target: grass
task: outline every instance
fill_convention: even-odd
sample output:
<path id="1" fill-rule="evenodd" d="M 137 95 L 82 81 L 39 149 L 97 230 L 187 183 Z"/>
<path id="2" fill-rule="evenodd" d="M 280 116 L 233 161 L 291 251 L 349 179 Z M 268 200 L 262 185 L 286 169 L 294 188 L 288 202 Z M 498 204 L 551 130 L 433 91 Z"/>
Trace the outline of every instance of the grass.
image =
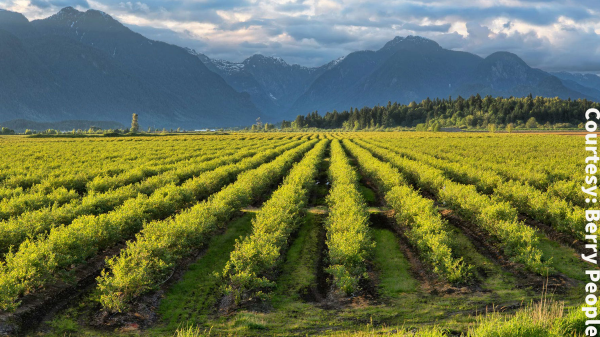
<path id="1" fill-rule="evenodd" d="M 584 336 L 584 326 L 577 319 L 580 315 L 575 312 L 568 312 L 562 302 L 543 297 L 540 301 L 531 303 L 513 314 L 490 313 L 486 315 L 480 315 L 468 330 L 460 335 L 466 337 L 545 337 Z M 329 330 L 321 331 L 320 335 L 338 337 L 373 337 L 382 335 L 404 337 L 435 337 L 456 335 L 452 331 L 444 329 L 441 324 L 423 325 L 417 328 L 404 325 L 396 326 L 375 326 L 372 321 L 354 329 L 341 331 Z M 184 327 L 176 332 L 175 337 L 218 336 L 210 331 L 202 331 L 198 328 Z"/>
<path id="2" fill-rule="evenodd" d="M 543 255 L 543 259 L 550 260 L 550 264 L 551 268 L 562 274 L 574 279 L 585 281 L 588 279 L 582 270 L 590 269 L 590 264 L 583 261 L 581 259 L 573 249 L 562 245 L 557 242 L 549 240 L 548 238 L 540 233 L 538 234 L 539 242 L 539 247 L 542 251 Z"/>
<path id="3" fill-rule="evenodd" d="M 246 213 L 245 215 L 233 221 L 224 234 L 214 236 L 211 240 L 204 255 L 196 262 L 191 265 L 181 281 L 176 284 L 170 289 L 161 303 L 159 311 L 166 325 L 166 329 L 171 331 L 175 330 L 180 322 L 197 323 L 205 321 L 208 315 L 214 311 L 215 305 L 221 294 L 221 279 L 214 273 L 221 273 L 233 250 L 236 239 L 248 235 L 251 230 L 251 223 L 254 213 Z"/>
<path id="4" fill-rule="evenodd" d="M 79 331 L 79 324 L 73 319 L 69 317 L 65 316 L 57 317 L 48 323 L 48 324 L 53 330 L 55 334 L 60 335 L 65 335 L 69 333 L 73 333 Z"/>
<path id="5" fill-rule="evenodd" d="M 376 244 L 374 251 L 374 257 L 373 261 L 380 274 L 379 279 L 379 290 L 382 295 L 388 297 L 393 297 L 402 293 L 415 292 L 419 286 L 419 282 L 411 276 L 409 263 L 400 250 L 396 236 L 390 230 L 384 229 L 372 229 L 373 238 Z"/>
<path id="6" fill-rule="evenodd" d="M 272 301 L 275 307 L 284 302 L 296 300 L 310 296 L 310 292 L 317 288 L 317 271 L 320 254 L 320 247 L 319 240 L 322 233 L 322 216 L 307 213 L 295 239 L 288 249 L 285 262 L 282 265 L 282 271 L 281 275 L 277 280 L 277 288 L 275 289 Z"/>
<path id="7" fill-rule="evenodd" d="M 210 330 L 201 330 L 200 328 L 189 325 L 178 329 L 177 330 L 174 335 L 174 337 L 198 337 L 210 335 Z"/>
<path id="8" fill-rule="evenodd" d="M 536 303 L 532 303 L 523 309 L 519 310 L 513 315 L 507 316 L 496 313 L 492 313 L 478 319 L 476 327 L 470 329 L 468 333 L 468 337 L 549 337 L 572 336 L 583 336 L 584 332 L 581 325 L 577 320 L 577 315 L 572 312 L 567 314 L 563 304 L 564 303 L 544 298 Z"/>
<path id="9" fill-rule="evenodd" d="M 458 256 L 462 256 L 467 264 L 472 265 L 475 271 L 475 276 L 484 289 L 494 292 L 498 299 L 503 298 L 521 298 L 527 295 L 523 291 L 518 288 L 515 277 L 508 272 L 503 270 L 500 266 L 493 261 L 479 253 L 468 237 L 452 225 L 448 225 L 452 238 L 451 243 L 452 249 Z"/>
<path id="10" fill-rule="evenodd" d="M 366 201 L 368 206 L 376 206 L 377 204 L 377 200 L 376 195 L 374 191 L 368 187 L 364 185 L 360 185 L 359 187 L 359 191 L 360 191 L 362 195 L 364 200 Z"/>

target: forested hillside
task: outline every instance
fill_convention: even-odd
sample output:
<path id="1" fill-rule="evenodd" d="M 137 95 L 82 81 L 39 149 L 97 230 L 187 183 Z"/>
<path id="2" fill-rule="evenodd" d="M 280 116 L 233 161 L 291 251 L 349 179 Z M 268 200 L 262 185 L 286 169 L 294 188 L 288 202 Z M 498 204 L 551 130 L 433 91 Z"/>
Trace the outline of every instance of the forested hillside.
<path id="1" fill-rule="evenodd" d="M 450 97 L 446 99 L 425 99 L 419 103 L 413 102 L 407 105 L 389 102 L 386 106 L 365 107 L 361 109 L 355 108 L 341 112 L 335 111 L 321 115 L 316 111 L 305 115 L 298 115 L 294 122 L 282 121 L 282 127 L 306 128 L 327 128 L 361 129 L 398 126 L 411 127 L 424 123 L 441 127 L 485 128 L 492 124 L 496 127 L 520 127 L 535 128 L 540 126 L 569 128 L 576 127 L 584 121 L 583 112 L 592 107 L 600 108 L 600 104 L 586 99 L 573 100 L 569 99 L 535 97 L 531 95 L 521 98 L 511 97 L 507 98 L 487 96 L 483 98 L 478 94 L 465 99 L 460 96 L 454 99 Z"/>

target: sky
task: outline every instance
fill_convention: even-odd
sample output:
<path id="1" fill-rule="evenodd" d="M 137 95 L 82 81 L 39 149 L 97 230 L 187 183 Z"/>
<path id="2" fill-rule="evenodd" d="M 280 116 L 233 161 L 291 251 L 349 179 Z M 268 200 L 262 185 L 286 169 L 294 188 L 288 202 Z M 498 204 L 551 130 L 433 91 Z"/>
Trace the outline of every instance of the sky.
<path id="1" fill-rule="evenodd" d="M 318 66 L 357 50 L 377 50 L 396 36 L 418 35 L 435 40 L 444 48 L 470 52 L 484 57 L 496 51 L 508 51 L 517 54 L 531 66 L 549 71 L 591 72 L 600 73 L 600 0 L 535 1 L 491 0 L 433 0 L 411 1 L 388 0 L 374 1 L 339 0 L 143 0 L 139 1 L 107 0 L 0 0 L 0 8 L 22 13 L 30 20 L 44 18 L 69 5 L 79 10 L 94 9 L 106 12 L 133 30 L 149 38 L 191 48 L 210 57 L 238 62 L 254 54 L 281 57 L 289 63 L 307 66 Z"/>

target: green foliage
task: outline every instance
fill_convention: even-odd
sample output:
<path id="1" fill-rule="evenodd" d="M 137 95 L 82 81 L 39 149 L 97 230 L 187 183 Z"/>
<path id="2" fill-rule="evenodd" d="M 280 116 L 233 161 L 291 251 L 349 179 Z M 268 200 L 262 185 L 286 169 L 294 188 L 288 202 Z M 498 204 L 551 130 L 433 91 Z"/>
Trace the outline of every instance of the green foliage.
<path id="1" fill-rule="evenodd" d="M 358 282 L 366 273 L 366 260 L 370 255 L 374 246 L 369 230 L 369 215 L 366 204 L 358 187 L 358 176 L 351 166 L 338 139 L 332 141 L 330 165 L 328 173 L 332 187 L 327 199 L 327 203 L 329 207 L 329 214 L 326 224 L 327 235 L 326 244 L 328 248 L 329 262 L 328 272 L 333 275 L 335 286 L 347 296 L 358 290 Z"/>
<path id="2" fill-rule="evenodd" d="M 478 94 L 466 99 L 460 96 L 455 99 L 424 99 L 420 103 L 412 102 L 408 105 L 390 103 L 386 106 L 367 107 L 340 112 L 335 111 L 329 112 L 322 116 L 315 111 L 304 116 L 300 115 L 296 118 L 296 125 L 300 128 L 342 129 L 366 130 L 378 125 L 386 127 L 418 127 L 417 131 L 424 131 L 422 124 L 426 124 L 434 131 L 436 123 L 440 127 L 463 127 L 485 129 L 488 124 L 503 125 L 513 123 L 518 126 L 522 125 L 528 128 L 538 128 L 538 123 L 545 124 L 577 125 L 585 120 L 581 112 L 591 108 L 600 108 L 600 103 L 589 101 L 585 99 L 567 100 L 556 98 L 535 97 L 529 96 L 520 98 L 514 97 L 507 98 L 487 96 L 483 98 Z"/>
<path id="3" fill-rule="evenodd" d="M 419 287 L 419 281 L 412 276 L 410 269 L 410 264 L 402 252 L 398 243 L 398 236 L 388 229 L 372 228 L 373 239 L 376 243 L 373 256 L 373 262 L 378 271 L 378 281 L 379 293 L 387 298 L 398 298 L 403 293 L 411 293 L 417 291 Z"/>
<path id="4" fill-rule="evenodd" d="M 487 235 L 502 254 L 541 274 L 549 264 L 569 278 L 580 279 L 583 267 L 571 249 L 547 238 L 519 222 L 516 215 L 525 214 L 577 239 L 582 220 L 580 185 L 582 175 L 579 137 L 474 133 L 463 134 L 385 133 L 289 134 L 270 133 L 153 137 L 90 137 L 85 139 L 4 137 L 0 141 L 6 159 L 0 166 L 0 310 L 17 308 L 23 295 L 51 289 L 58 280 L 72 280 L 79 269 L 100 252 L 132 239 L 117 257 L 111 260 L 101 277 L 95 298 L 112 310 L 123 310 L 139 295 L 161 286 L 181 260 L 200 250 L 206 253 L 197 263 L 203 267 L 188 284 L 196 284 L 194 295 L 179 294 L 182 309 L 173 313 L 169 327 L 157 328 L 170 334 L 178 320 L 185 319 L 208 331 L 196 330 L 190 333 L 212 334 L 208 327 L 214 325 L 219 335 L 232 332 L 246 335 L 281 334 L 350 331 L 373 315 L 378 332 L 392 333 L 379 324 L 419 324 L 440 319 L 463 332 L 472 320 L 467 314 L 487 303 L 512 304 L 531 297 L 531 291 L 517 287 L 521 281 L 478 253 L 466 236 L 440 218 L 438 207 L 449 208 Z M 277 282 L 271 313 L 239 312 L 225 319 L 207 317 L 222 294 L 220 273 L 230 258 L 238 232 L 230 232 L 242 206 L 259 202 L 274 189 L 275 193 L 263 206 L 252 239 L 238 241 L 253 243 L 234 262 L 246 290 L 239 293 L 262 296 Z M 443 295 L 426 294 L 411 274 L 411 266 L 403 257 L 397 234 L 387 229 L 369 229 L 364 199 L 375 191 L 385 203 L 412 249 L 431 271 L 454 283 L 475 278 L 482 291 Z M 581 333 L 585 318 L 577 308 L 567 314 L 535 318 L 536 313 L 490 315 L 490 322 L 478 322 L 471 327 L 482 336 L 547 335 Z M 328 270 L 337 290 L 354 293 L 365 274 L 365 260 L 372 262 L 383 301 L 378 304 L 329 311 L 295 294 L 313 294 L 319 271 Z M 347 138 L 341 148 L 337 139 L 332 143 L 331 194 L 327 199 L 331 214 L 308 231 L 290 243 L 293 233 L 302 222 L 305 197 L 314 187 L 313 181 L 305 179 L 324 160 L 313 157 L 324 138 L 332 139 Z M 53 321 L 57 333 L 85 333 L 77 322 L 83 317 L 60 318 Z M 443 334 L 442 329 L 397 328 L 398 335 Z M 354 161 L 373 190 L 362 187 L 351 165 Z M 422 197 L 418 189 L 434 195 L 439 204 Z M 574 302 L 575 290 L 557 295 Z M 245 216 L 244 235 L 249 233 L 251 216 Z M 369 128 L 381 125 L 375 118 L 368 119 Z M 329 253 L 321 249 L 323 230 Z M 321 253 L 328 254 L 323 267 L 320 263 Z M 281 266 L 284 255 L 292 266 Z M 307 165 L 309 156 L 316 166 Z M 344 149 L 354 158 L 347 158 Z"/>
<path id="5" fill-rule="evenodd" d="M 295 231 L 301 222 L 302 211 L 308 200 L 308 194 L 318 172 L 318 168 L 329 142 L 323 139 L 293 168 L 285 179 L 283 185 L 277 189 L 257 214 L 253 222 L 253 231 L 251 235 L 236 243 L 236 247 L 223 271 L 223 276 L 228 282 L 227 292 L 233 292 L 236 298 L 247 296 L 246 292 L 254 292 L 266 288 L 272 288 L 275 284 L 264 275 L 276 268 L 281 259 L 282 254 L 287 248 L 289 236 Z"/>
<path id="6" fill-rule="evenodd" d="M 1 127 L 0 130 L 0 135 L 14 135 L 15 133 L 15 131 L 6 127 Z"/>
<path id="7" fill-rule="evenodd" d="M 525 183 L 513 181 L 508 181 L 497 186 L 495 193 L 502 199 L 508 201 L 517 209 L 529 215 L 533 218 L 544 223 L 549 224 L 555 229 L 583 240 L 586 233 L 580 229 L 580 224 L 585 223 L 584 209 L 576 206 L 574 207 L 566 201 L 543 192 Z"/>
<path id="8" fill-rule="evenodd" d="M 474 185 L 480 191 L 486 194 L 490 194 L 495 198 L 508 202 L 520 212 L 524 213 L 539 221 L 552 225 L 557 230 L 583 239 L 583 232 L 579 230 L 578 225 L 584 222 L 584 211 L 579 207 L 574 207 L 567 201 L 562 198 L 535 188 L 527 183 L 514 180 L 508 181 L 492 170 L 484 169 L 479 165 L 468 163 L 464 160 L 457 162 L 444 160 L 407 148 L 401 149 L 397 146 L 387 143 L 376 142 L 377 145 L 400 154 L 411 159 L 421 162 L 441 170 L 446 177 L 463 184 Z M 549 190 L 555 190 L 567 187 L 572 194 L 578 188 L 565 182 L 559 182 Z"/>
<path id="9" fill-rule="evenodd" d="M 56 334 L 67 335 L 65 334 L 77 332 L 79 329 L 79 324 L 71 318 L 67 317 L 58 317 L 48 323 L 53 329 Z"/>
<path id="10" fill-rule="evenodd" d="M 537 128 L 538 126 L 538 124 L 535 117 L 530 117 L 525 124 L 526 127 L 529 128 Z"/>
<path id="11" fill-rule="evenodd" d="M 524 264 L 528 269 L 544 275 L 549 269 L 548 264 L 541 261 L 542 253 L 538 247 L 538 240 L 535 230 L 525 225 L 517 220 L 517 210 L 506 202 L 500 202 L 489 197 L 478 193 L 475 186 L 458 184 L 446 178 L 442 171 L 425 164 L 407 159 L 393 152 L 380 147 L 374 146 L 362 141 L 357 142 L 380 157 L 386 159 L 398 168 L 420 187 L 434 194 L 449 207 L 466 219 L 474 223 L 501 242 L 503 251 L 514 260 Z"/>
<path id="12" fill-rule="evenodd" d="M 69 225 L 53 228 L 49 235 L 39 240 L 26 239 L 17 252 L 6 254 L 5 263 L 0 265 L 0 308 L 4 310 L 13 310 L 17 305 L 19 295 L 42 286 L 51 281 L 53 275 L 60 268 L 83 262 L 87 258 L 94 255 L 99 251 L 131 236 L 145 226 L 145 232 L 152 232 L 148 228 L 161 229 L 160 222 L 146 223 L 155 220 L 163 219 L 184 208 L 195 200 L 201 199 L 217 191 L 225 185 L 233 181 L 238 174 L 261 164 L 279 155 L 287 149 L 295 147 L 298 143 L 292 143 L 245 159 L 238 163 L 221 166 L 216 169 L 189 180 L 181 186 L 177 186 L 174 182 L 157 189 L 149 196 L 141 194 L 127 201 L 113 211 L 96 216 L 84 216 L 74 221 Z M 173 266 L 151 258 L 137 260 L 127 254 L 132 249 L 127 249 L 123 252 L 124 258 L 117 261 L 130 260 L 137 265 L 123 273 L 123 278 L 140 287 L 135 291 L 143 291 L 155 285 L 156 279 L 144 278 L 147 270 L 142 266 L 154 266 L 158 271 Z M 120 301 L 108 296 L 103 298 L 109 308 L 121 308 Z M 106 289 L 116 288 L 119 283 L 107 284 Z M 191 212 L 181 213 L 181 218 L 190 217 Z M 221 212 L 231 212 L 225 204 Z M 126 291 L 123 296 L 131 296 L 130 292 Z M 219 220 L 207 216 L 206 219 Z M 129 283 L 118 279 L 123 284 Z M 139 283 L 135 277 L 140 277 Z M 300 146 L 305 147 L 308 143 Z"/>
<path id="13" fill-rule="evenodd" d="M 162 221 L 155 221 L 147 224 L 137 236 L 137 240 L 128 244 L 127 248 L 121 251 L 120 255 L 110 260 L 98 280 L 99 301 L 105 309 L 112 311 L 123 311 L 127 306 L 127 302 L 144 293 L 154 289 L 169 278 L 172 271 L 178 261 L 189 254 L 193 249 L 204 245 L 212 233 L 233 217 L 239 209 L 249 204 L 253 199 L 269 190 L 274 183 L 285 173 L 300 156 L 314 146 L 317 141 L 309 141 L 282 154 L 282 150 L 274 150 L 229 167 L 224 166 L 214 171 L 222 173 L 221 177 L 217 174 L 204 175 L 191 181 L 203 190 L 205 186 L 214 186 L 207 195 L 228 183 L 240 172 L 245 172 L 238 176 L 237 181 L 189 209 L 178 214 L 173 218 Z M 255 169 L 250 169 L 276 156 L 276 159 Z"/>
<path id="14" fill-rule="evenodd" d="M 36 209 L 47 206 L 53 206 L 57 207 L 61 205 L 75 200 L 79 198 L 79 194 L 73 190 L 68 190 L 62 186 L 53 190 L 49 193 L 45 193 L 45 191 L 40 191 L 32 193 L 24 193 L 18 196 L 14 196 L 13 198 L 6 198 L 0 201 L 0 220 L 5 220 L 19 215 L 29 210 Z"/>
<path id="15" fill-rule="evenodd" d="M 202 331 L 199 327 L 195 327 L 190 325 L 191 326 L 184 327 L 177 329 L 174 335 L 174 337 L 201 337 L 203 336 L 210 335 L 210 332 Z"/>
<path id="16" fill-rule="evenodd" d="M 235 163 L 245 158 L 256 154 L 261 149 L 272 145 L 261 146 L 255 150 L 253 146 L 245 145 L 245 151 L 240 151 L 241 145 L 236 146 L 233 142 L 230 149 L 224 150 L 222 145 L 204 149 L 197 156 L 187 160 L 188 155 L 173 157 L 177 164 L 160 159 L 165 165 L 159 166 L 154 161 L 147 161 L 148 167 L 143 166 L 112 176 L 98 176 L 86 184 L 89 194 L 78 200 L 73 199 L 62 206 L 53 199 L 54 205 L 36 211 L 30 206 L 30 211 L 0 222 L 0 253 L 6 253 L 10 246 L 17 246 L 28 237 L 34 237 L 60 225 L 67 225 L 79 217 L 87 215 L 97 215 L 112 211 L 129 199 L 135 198 L 140 194 L 150 195 L 158 189 L 173 183 L 177 184 L 204 172 L 216 169 L 221 166 Z M 34 186 L 30 192 L 37 191 L 33 194 L 17 190 L 7 190 L 20 192 L 16 195 L 6 195 L 0 205 L 12 205 L 23 200 L 28 200 L 40 194 L 49 198 L 64 190 L 64 186 L 52 191 L 52 184 L 47 183 Z"/>
<path id="17" fill-rule="evenodd" d="M 231 222 L 225 232 L 212 236 L 206 246 L 206 251 L 202 253 L 202 258 L 191 264 L 181 280 L 170 287 L 160 305 L 159 309 L 163 321 L 168 324 L 168 329 L 172 329 L 181 324 L 181 317 L 186 317 L 188 322 L 205 320 L 213 312 L 215 304 L 220 300 L 222 295 L 222 279 L 219 275 L 229 259 L 231 253 L 235 247 L 235 243 L 238 238 L 248 236 L 251 232 L 252 226 L 251 222 L 254 216 L 253 212 L 248 212 L 241 217 Z"/>
<path id="18" fill-rule="evenodd" d="M 398 223 L 410 227 L 406 234 L 408 239 L 418 248 L 422 255 L 433 267 L 436 273 L 452 282 L 461 282 L 467 280 L 470 275 L 470 268 L 459 258 L 455 257 L 450 247 L 451 239 L 445 223 L 442 219 L 432 201 L 425 199 L 407 185 L 407 181 L 394 167 L 375 158 L 367 151 L 345 139 L 344 144 L 351 154 L 357 158 L 360 167 L 366 176 L 373 181 L 385 198 L 386 202 L 395 212 L 395 217 Z"/>
<path id="19" fill-rule="evenodd" d="M 281 123 L 281 128 L 282 130 L 287 129 L 292 127 L 291 122 L 284 120 Z"/>

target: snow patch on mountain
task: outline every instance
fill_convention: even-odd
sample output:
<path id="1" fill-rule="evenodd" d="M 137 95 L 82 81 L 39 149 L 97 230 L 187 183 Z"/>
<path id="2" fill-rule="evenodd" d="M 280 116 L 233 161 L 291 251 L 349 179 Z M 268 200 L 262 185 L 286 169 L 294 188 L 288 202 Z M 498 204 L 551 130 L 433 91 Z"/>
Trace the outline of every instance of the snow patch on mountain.
<path id="1" fill-rule="evenodd" d="M 222 71 L 229 73 L 238 72 L 242 71 L 244 69 L 245 65 L 242 63 L 236 63 L 220 59 L 213 59 L 212 62 L 216 67 Z"/>

